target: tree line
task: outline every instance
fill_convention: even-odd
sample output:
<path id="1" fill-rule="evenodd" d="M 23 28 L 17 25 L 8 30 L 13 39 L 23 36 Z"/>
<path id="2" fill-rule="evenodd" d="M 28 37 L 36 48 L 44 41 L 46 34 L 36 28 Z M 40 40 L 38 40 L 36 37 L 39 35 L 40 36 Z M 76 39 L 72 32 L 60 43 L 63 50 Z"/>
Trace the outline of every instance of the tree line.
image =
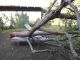
<path id="1" fill-rule="evenodd" d="M 29 15 L 28 17 L 27 13 L 20 12 L 22 13 L 18 13 L 14 14 L 15 17 L 12 16 L 12 12 L 9 18 L 4 12 L 2 16 L 0 16 L 0 30 L 10 29 L 17 28 L 24 28 L 24 24 L 29 24 Z M 4 20 L 5 20 L 5 21 L 4 22 Z M 7 25 L 8 25 L 8 26 L 7 27 Z"/>

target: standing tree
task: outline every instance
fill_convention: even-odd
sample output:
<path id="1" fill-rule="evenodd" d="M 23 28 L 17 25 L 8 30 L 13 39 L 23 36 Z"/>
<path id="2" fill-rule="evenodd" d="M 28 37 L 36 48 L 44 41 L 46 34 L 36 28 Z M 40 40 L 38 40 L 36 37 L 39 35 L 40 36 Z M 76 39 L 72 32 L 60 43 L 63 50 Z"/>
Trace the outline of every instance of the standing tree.
<path id="1" fill-rule="evenodd" d="M 15 14 L 16 18 L 16 26 L 20 28 L 24 28 L 24 24 L 28 24 L 29 22 L 29 17 L 26 13 L 25 15 L 23 12 L 21 14 L 17 13 Z"/>
<path id="2" fill-rule="evenodd" d="M 11 13 L 10 22 L 10 28 L 15 28 L 16 22 L 15 23 L 13 16 L 12 18 L 12 14 Z"/>
<path id="3" fill-rule="evenodd" d="M 4 26 L 4 24 L 1 16 L 0 19 L 0 30 L 3 30 Z"/>

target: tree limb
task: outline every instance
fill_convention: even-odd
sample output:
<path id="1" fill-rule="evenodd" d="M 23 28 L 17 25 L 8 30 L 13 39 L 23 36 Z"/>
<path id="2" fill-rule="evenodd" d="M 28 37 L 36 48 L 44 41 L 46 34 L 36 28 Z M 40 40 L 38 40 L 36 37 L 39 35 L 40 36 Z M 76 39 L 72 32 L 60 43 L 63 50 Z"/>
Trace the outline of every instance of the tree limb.
<path id="1" fill-rule="evenodd" d="M 34 32 L 35 31 L 38 29 L 50 20 L 51 17 L 54 17 L 54 19 L 56 15 L 59 10 L 61 9 L 62 5 L 61 5 L 54 11 L 52 11 L 43 18 L 42 19 L 43 22 L 39 22 L 41 23 L 35 25 L 32 29 L 31 32 L 30 30 L 28 35 L 31 36 Z"/>
<path id="2" fill-rule="evenodd" d="M 59 18 L 65 19 L 63 18 L 68 19 L 77 20 L 75 15 L 71 15 L 65 14 L 60 14 L 59 16 L 55 16 L 55 18 Z M 51 20 L 54 19 L 54 17 L 52 17 Z"/>
<path id="3" fill-rule="evenodd" d="M 68 40 L 67 42 L 68 42 L 71 52 L 75 58 L 80 60 L 80 58 L 76 52 L 73 47 L 71 35 L 67 33 L 65 33 L 66 36 Z"/>
<path id="4" fill-rule="evenodd" d="M 80 32 L 80 14 L 77 8 L 73 3 L 69 2 L 68 2 L 71 7 L 73 8 L 74 12 L 76 15 L 78 25 L 79 29 Z"/>

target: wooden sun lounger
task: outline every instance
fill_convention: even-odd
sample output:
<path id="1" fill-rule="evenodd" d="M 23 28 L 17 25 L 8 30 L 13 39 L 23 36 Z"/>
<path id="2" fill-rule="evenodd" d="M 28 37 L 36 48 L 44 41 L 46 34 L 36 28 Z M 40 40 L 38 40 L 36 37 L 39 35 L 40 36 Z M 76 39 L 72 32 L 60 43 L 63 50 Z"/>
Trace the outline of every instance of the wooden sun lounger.
<path id="1" fill-rule="evenodd" d="M 18 36 L 16 37 L 26 37 L 28 32 L 26 31 L 22 32 L 14 32 L 10 33 L 10 38 Z"/>

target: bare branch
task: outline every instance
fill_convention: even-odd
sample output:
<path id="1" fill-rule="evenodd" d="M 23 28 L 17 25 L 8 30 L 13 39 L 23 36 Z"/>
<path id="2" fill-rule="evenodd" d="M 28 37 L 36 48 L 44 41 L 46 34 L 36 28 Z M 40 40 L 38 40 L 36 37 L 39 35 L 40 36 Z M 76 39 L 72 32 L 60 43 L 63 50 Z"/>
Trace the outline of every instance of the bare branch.
<path id="1" fill-rule="evenodd" d="M 61 5 L 54 11 L 52 11 L 48 14 L 41 20 L 44 22 L 40 22 L 40 23 L 35 25 L 29 33 L 28 35 L 31 36 L 34 32 L 35 31 L 38 29 L 50 20 L 51 16 L 52 17 L 56 18 L 53 16 L 56 16 L 56 13 L 61 9 L 62 5 Z"/>
<path id="2" fill-rule="evenodd" d="M 71 7 L 73 8 L 74 12 L 76 15 L 78 25 L 79 29 L 80 32 L 80 14 L 77 8 L 73 3 L 69 2 L 68 2 Z"/>
<path id="3" fill-rule="evenodd" d="M 68 19 L 77 20 L 75 15 L 71 15 L 65 14 L 60 14 L 59 16 L 55 16 L 55 18 L 60 18 L 65 19 L 63 18 Z M 53 19 L 54 19 L 54 17 L 50 18 Z"/>
<path id="4" fill-rule="evenodd" d="M 73 46 L 71 35 L 67 33 L 65 33 L 66 36 L 68 40 L 67 42 L 68 42 L 71 52 L 75 58 L 80 60 L 80 58 L 74 49 Z"/>

